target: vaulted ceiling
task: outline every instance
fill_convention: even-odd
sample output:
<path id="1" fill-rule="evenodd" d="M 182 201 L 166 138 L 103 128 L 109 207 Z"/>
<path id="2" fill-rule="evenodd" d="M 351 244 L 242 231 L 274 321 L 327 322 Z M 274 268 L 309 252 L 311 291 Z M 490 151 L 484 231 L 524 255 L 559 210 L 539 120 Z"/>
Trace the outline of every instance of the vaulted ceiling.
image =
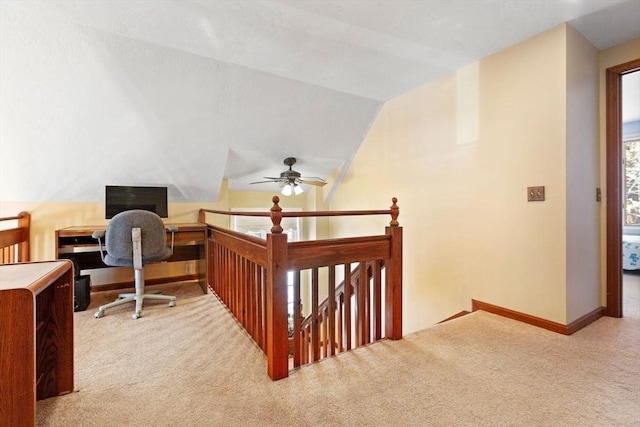
<path id="1" fill-rule="evenodd" d="M 607 0 L 505 0 L 501 1 L 413 0 L 268 0 L 22 1 L 2 0 L 0 7 L 0 179 L 4 181 L 21 168 L 49 171 L 52 163 L 76 168 L 70 171 L 60 167 L 54 180 L 47 173 L 26 183 L 0 184 L 0 200 L 45 200 L 100 201 L 106 184 L 169 185 L 171 201 L 216 201 L 222 179 L 228 179 L 230 189 L 277 191 L 276 184 L 248 185 L 264 176 L 277 176 L 285 167 L 281 161 L 290 155 L 299 158 L 295 168 L 305 175 L 326 178 L 335 171 L 347 168 L 385 101 L 567 21 L 600 50 L 640 36 L 640 3 L 636 0 L 617 1 Z"/>

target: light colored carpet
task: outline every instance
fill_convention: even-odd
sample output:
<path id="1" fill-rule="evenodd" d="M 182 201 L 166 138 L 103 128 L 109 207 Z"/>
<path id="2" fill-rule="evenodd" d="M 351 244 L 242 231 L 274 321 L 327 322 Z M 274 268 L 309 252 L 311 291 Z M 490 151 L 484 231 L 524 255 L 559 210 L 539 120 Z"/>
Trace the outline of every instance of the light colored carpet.
<path id="1" fill-rule="evenodd" d="M 266 359 L 212 294 L 203 295 L 194 284 L 162 286 L 165 293 L 179 296 L 175 309 L 160 303 L 146 305 L 141 319 L 131 320 L 131 306 L 109 310 L 103 319 L 93 319 L 93 309 L 75 314 L 76 364 L 76 393 L 37 402 L 37 425 L 45 426 L 387 426 L 640 426 L 640 318 L 603 318 L 569 337 L 480 311 L 406 336 L 403 340 L 380 342 L 298 370 L 285 379 L 274 383 L 266 376 Z M 103 294 L 92 301 L 92 309 L 107 298 Z"/>
<path id="2" fill-rule="evenodd" d="M 640 319 L 640 271 L 637 270 L 632 272 L 625 272 L 623 275 L 623 316 Z"/>

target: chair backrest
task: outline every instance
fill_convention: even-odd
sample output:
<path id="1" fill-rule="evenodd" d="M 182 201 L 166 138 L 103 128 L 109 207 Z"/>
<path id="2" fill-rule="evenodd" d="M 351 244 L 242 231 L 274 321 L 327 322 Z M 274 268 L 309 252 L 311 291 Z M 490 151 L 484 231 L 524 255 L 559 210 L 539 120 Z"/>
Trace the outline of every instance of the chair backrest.
<path id="1" fill-rule="evenodd" d="M 105 264 L 115 266 L 133 266 L 133 255 L 132 228 L 141 228 L 142 248 L 142 264 L 161 261 L 169 257 L 173 251 L 166 245 L 166 229 L 162 220 L 157 214 L 144 210 L 128 210 L 115 215 L 109 223 L 106 231 L 105 242 L 106 249 Z"/>

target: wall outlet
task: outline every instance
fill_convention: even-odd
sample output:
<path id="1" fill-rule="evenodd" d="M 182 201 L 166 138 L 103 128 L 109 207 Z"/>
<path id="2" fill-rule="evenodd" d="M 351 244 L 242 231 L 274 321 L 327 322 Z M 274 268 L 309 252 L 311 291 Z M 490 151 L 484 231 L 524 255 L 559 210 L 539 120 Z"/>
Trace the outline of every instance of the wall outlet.
<path id="1" fill-rule="evenodd" d="M 534 187 L 529 187 L 527 188 L 528 200 L 529 202 L 534 201 L 544 201 L 545 199 L 545 187 L 543 186 L 538 186 Z"/>

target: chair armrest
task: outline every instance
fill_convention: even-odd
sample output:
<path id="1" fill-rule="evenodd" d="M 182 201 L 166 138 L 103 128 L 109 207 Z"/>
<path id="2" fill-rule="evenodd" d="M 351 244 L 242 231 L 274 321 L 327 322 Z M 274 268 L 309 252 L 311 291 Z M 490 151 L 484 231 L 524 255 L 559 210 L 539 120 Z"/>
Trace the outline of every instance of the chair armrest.
<path id="1" fill-rule="evenodd" d="M 105 231 L 103 230 L 97 230 L 99 231 L 94 231 L 92 234 L 92 238 L 97 239 L 99 239 L 104 238 L 105 234 Z"/>
<path id="2" fill-rule="evenodd" d="M 170 233 L 171 231 L 171 244 L 170 249 L 171 247 L 171 253 L 173 253 L 174 245 L 175 232 L 179 231 L 178 230 L 178 227 L 174 225 L 171 225 L 166 228 Z"/>
<path id="3" fill-rule="evenodd" d="M 102 246 L 102 241 L 101 241 L 105 236 L 105 230 L 97 230 L 92 233 L 92 238 L 97 239 L 99 244 L 99 249 L 101 258 L 104 263 L 104 254 Z"/>

